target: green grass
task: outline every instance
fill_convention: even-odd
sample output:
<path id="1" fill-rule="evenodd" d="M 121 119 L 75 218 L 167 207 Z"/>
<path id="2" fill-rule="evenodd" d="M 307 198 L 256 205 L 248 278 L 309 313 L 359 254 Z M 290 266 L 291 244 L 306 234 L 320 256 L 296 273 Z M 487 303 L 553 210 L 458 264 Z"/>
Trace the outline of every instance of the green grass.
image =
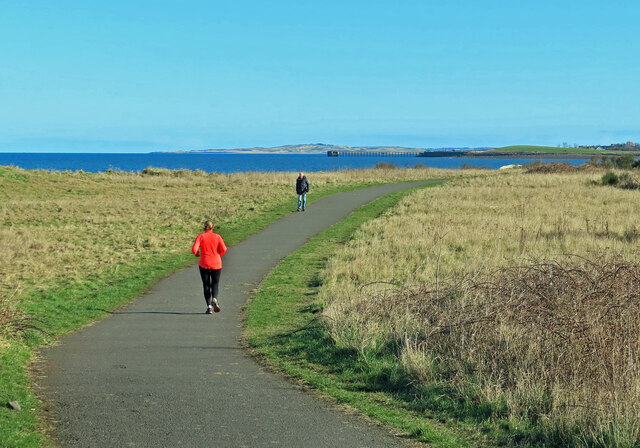
<path id="1" fill-rule="evenodd" d="M 10 397 L 10 399 L 0 401 L 0 447 L 39 447 L 45 437 L 38 431 L 40 425 L 35 413 L 30 411 L 39 405 L 30 390 L 31 381 L 23 368 L 31 357 L 31 351 L 26 347 L 20 344 L 13 344 L 5 349 L 0 350 L 0 397 Z M 8 401 L 18 401 L 22 410 L 11 410 L 5 406 Z"/>
<path id="2" fill-rule="evenodd" d="M 491 151 L 502 152 L 528 152 L 551 153 L 582 153 L 586 151 L 581 148 L 566 148 L 545 146 L 525 145 L 513 145 L 494 149 Z"/>
<path id="3" fill-rule="evenodd" d="M 30 322 L 42 331 L 27 331 L 27 337 L 14 342 L 8 347 L 0 347 L 0 430 L 0 447 L 36 447 L 50 444 L 41 433 L 39 419 L 43 421 L 43 411 L 32 390 L 26 366 L 34 357 L 35 349 L 53 341 L 65 334 L 103 317 L 115 308 L 130 301 L 153 285 L 157 281 L 175 271 L 195 263 L 195 259 L 187 247 L 184 254 L 151 254 L 138 260 L 135 264 L 121 265 L 93 277 L 67 279 L 59 282 L 56 286 L 22 299 L 19 307 L 30 316 Z M 250 219 L 231 221 L 216 227 L 216 231 L 223 234 L 228 245 L 233 245 L 250 235 L 256 233 L 273 221 L 291 212 L 293 200 L 287 200 L 267 211 L 254 215 Z M 329 195 L 376 185 L 384 182 L 362 182 L 344 186 L 336 186 L 314 191 L 309 197 L 309 203 Z M 10 169 L 0 167 L 0 176 L 22 182 L 26 177 Z M 15 400 L 21 404 L 22 411 L 12 411 L 3 406 L 8 402 Z"/>
<path id="4" fill-rule="evenodd" d="M 579 148 L 568 148 L 544 146 L 526 145 L 514 145 L 510 146 L 507 146 L 486 151 L 487 155 L 493 152 L 498 153 L 530 153 L 553 154 L 571 154 L 594 155 L 601 155 L 620 154 L 620 151 L 600 150 L 587 149 L 578 147 Z"/>
<path id="5" fill-rule="evenodd" d="M 375 218 L 395 205 L 410 189 L 387 195 L 361 208 L 347 218 L 311 240 L 308 244 L 285 259 L 267 277 L 247 307 L 245 341 L 254 351 L 257 357 L 286 374 L 303 380 L 306 384 L 344 404 L 355 407 L 367 415 L 413 438 L 440 447 L 487 446 L 496 435 L 493 427 L 480 428 L 477 422 L 496 410 L 459 400 L 438 385 L 420 386 L 414 383 L 397 361 L 393 345 L 378 352 L 363 355 L 353 350 L 338 348 L 325 332 L 321 316 L 323 304 L 318 301 L 317 291 L 322 282 L 321 273 L 327 261 L 338 247 L 346 242 L 362 223 Z"/>
<path id="6" fill-rule="evenodd" d="M 0 167 L 0 178 L 15 180 L 22 181 L 28 181 L 28 177 L 24 175 L 17 172 L 13 169 L 11 167 L 1 166 Z"/>

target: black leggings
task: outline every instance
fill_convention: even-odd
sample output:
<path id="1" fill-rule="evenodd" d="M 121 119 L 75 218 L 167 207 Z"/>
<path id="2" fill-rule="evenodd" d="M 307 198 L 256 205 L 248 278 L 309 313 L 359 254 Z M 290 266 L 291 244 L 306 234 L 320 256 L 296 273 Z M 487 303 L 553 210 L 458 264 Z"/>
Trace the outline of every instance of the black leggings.
<path id="1" fill-rule="evenodd" d="M 220 278 L 221 270 L 223 269 L 207 269 L 199 266 L 200 274 L 202 279 L 204 291 L 204 297 L 206 302 L 208 306 L 212 304 L 212 297 L 217 299 L 218 293 L 218 287 Z"/>

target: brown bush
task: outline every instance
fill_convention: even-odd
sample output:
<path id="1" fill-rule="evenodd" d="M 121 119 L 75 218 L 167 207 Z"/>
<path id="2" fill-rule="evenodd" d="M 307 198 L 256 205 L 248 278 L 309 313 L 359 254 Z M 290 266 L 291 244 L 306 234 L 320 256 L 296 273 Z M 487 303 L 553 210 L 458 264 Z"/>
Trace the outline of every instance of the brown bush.
<path id="1" fill-rule="evenodd" d="M 551 162 L 533 161 L 535 162 L 530 162 L 523 165 L 525 169 L 525 173 L 561 173 L 574 172 L 578 170 L 579 168 L 567 162 Z"/>
<path id="2" fill-rule="evenodd" d="M 375 169 L 398 169 L 398 168 L 394 163 L 388 162 L 379 162 L 375 164 Z"/>
<path id="3" fill-rule="evenodd" d="M 436 360 L 439 379 L 464 385 L 472 374 L 489 400 L 499 396 L 506 397 L 511 412 L 516 415 L 545 416 L 556 427 L 577 426 L 594 438 L 616 425 L 625 425 L 625 436 L 638 441 L 640 420 L 640 264 L 599 259 L 592 261 L 570 256 L 559 261 L 538 263 L 504 268 L 490 273 L 484 273 L 438 290 L 422 288 L 387 291 L 372 301 L 366 312 L 384 314 L 388 322 L 394 314 L 409 311 L 416 319 L 404 328 L 420 326 L 422 331 L 405 349 L 415 353 L 402 356 L 412 361 L 408 367 L 426 380 L 434 380 L 434 375 L 429 366 L 416 367 L 415 359 Z"/>

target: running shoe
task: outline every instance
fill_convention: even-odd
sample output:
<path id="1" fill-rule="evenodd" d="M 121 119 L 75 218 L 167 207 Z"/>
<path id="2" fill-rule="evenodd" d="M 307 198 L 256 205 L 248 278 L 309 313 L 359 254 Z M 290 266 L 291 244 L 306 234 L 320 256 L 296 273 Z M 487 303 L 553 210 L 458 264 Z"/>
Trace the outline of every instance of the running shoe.
<path id="1" fill-rule="evenodd" d="M 217 313 L 221 311 L 221 310 L 217 302 L 214 302 L 213 307 L 213 311 Z"/>
<path id="2" fill-rule="evenodd" d="M 208 306 L 206 312 L 205 310 L 205 314 L 212 314 L 212 307 L 210 306 Z"/>

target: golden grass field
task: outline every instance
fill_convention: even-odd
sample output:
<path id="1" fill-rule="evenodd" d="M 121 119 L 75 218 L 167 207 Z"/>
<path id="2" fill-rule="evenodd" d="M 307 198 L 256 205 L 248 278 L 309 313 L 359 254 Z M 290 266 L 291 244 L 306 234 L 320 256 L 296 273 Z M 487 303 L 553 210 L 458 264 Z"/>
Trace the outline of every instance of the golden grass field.
<path id="1" fill-rule="evenodd" d="M 296 206 L 295 183 L 296 173 L 277 172 L 269 173 L 211 174 L 199 171 L 148 169 L 141 173 L 111 172 L 102 173 L 56 172 L 0 167 L 0 310 L 7 320 L 17 312 L 21 300 L 27 296 L 36 297 L 42 291 L 62 285 L 72 285 L 91 276 L 99 276 L 142 261 L 151 262 L 171 254 L 189 253 L 194 238 L 200 232 L 204 219 L 212 219 L 223 236 L 225 227 L 249 224 L 286 203 Z M 386 182 L 425 178 L 442 175 L 442 171 L 427 169 L 372 169 L 308 174 L 312 188 L 308 198 L 333 190 L 373 182 Z"/>
<path id="2" fill-rule="evenodd" d="M 640 310 L 640 191 L 601 186 L 602 170 L 593 168 L 554 173 L 527 173 L 522 169 L 498 171 L 411 169 L 381 169 L 307 174 L 312 186 L 310 197 L 369 183 L 450 177 L 446 184 L 412 193 L 390 212 L 364 225 L 328 264 L 321 293 L 330 332 L 338 344 L 366 352 L 393 344 L 399 347 L 398 359 L 418 382 L 445 384 L 473 401 L 487 401 L 515 418 L 527 418 L 549 431 L 605 446 L 633 446 L 640 443 L 640 325 L 636 324 Z M 295 209 L 294 173 L 211 174 L 195 171 L 148 169 L 140 173 L 53 172 L 0 167 L 0 351 L 11 336 L 10 322 L 23 317 L 20 304 L 62 285 L 73 287 L 91 277 L 103 277 L 129 266 L 144 266 L 177 254 L 188 253 L 205 219 L 212 219 L 224 238 L 226 229 L 253 224 L 288 203 Z"/>
<path id="3" fill-rule="evenodd" d="M 396 209 L 364 225 L 353 240 L 328 263 L 321 294 L 326 304 L 324 314 L 336 343 L 365 352 L 389 345 L 399 346 L 398 358 L 419 382 L 446 384 L 464 396 L 503 407 L 513 418 L 528 418 L 550 433 L 563 434 L 569 439 L 605 446 L 637 446 L 640 441 L 640 276 L 640 191 L 601 186 L 603 171 L 591 168 L 560 173 L 536 174 L 517 169 L 480 176 L 455 179 L 440 187 L 418 191 L 403 199 Z"/>

